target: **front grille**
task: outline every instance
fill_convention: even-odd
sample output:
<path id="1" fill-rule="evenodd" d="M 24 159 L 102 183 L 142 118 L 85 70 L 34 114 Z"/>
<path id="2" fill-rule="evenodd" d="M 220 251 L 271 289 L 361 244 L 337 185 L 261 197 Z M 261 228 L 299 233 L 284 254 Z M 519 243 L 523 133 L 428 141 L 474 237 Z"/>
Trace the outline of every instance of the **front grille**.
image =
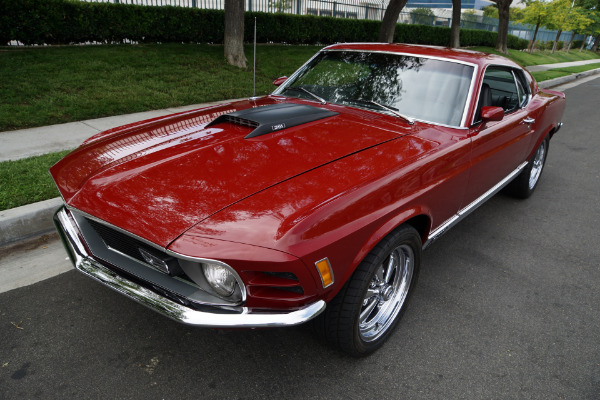
<path id="1" fill-rule="evenodd" d="M 164 258 L 170 257 L 165 253 L 134 238 L 117 230 L 91 219 L 86 218 L 87 221 L 100 237 L 106 246 L 130 257 L 145 263 L 146 262 L 139 250 L 141 248 L 156 256 Z"/>

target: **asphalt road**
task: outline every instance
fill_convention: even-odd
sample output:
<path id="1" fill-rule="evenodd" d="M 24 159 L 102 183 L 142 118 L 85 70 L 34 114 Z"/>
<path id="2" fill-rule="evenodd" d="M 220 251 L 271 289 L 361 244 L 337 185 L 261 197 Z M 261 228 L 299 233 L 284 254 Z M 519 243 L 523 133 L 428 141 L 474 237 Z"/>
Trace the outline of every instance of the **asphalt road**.
<path id="1" fill-rule="evenodd" d="M 600 179 L 599 78 L 567 90 L 568 102 L 564 128 L 551 140 L 549 157 L 537 192 L 527 201 L 516 200 L 500 193 L 425 251 L 420 282 L 400 327 L 382 349 L 366 359 L 351 359 L 320 343 L 308 326 L 266 330 L 208 330 L 183 326 L 152 312 L 73 271 L 27 286 L 0 294 L 0 399 L 62 398 L 186 399 L 193 398 L 274 399 L 300 398 L 465 399 L 600 399 Z"/>

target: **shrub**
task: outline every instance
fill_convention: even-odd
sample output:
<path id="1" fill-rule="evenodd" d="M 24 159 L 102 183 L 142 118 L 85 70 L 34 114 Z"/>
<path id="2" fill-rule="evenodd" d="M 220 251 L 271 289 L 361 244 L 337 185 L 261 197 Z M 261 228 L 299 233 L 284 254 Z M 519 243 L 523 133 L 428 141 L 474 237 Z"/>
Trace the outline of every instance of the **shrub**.
<path id="1" fill-rule="evenodd" d="M 222 43 L 224 35 L 224 11 L 165 6 L 157 7 L 107 3 L 93 3 L 65 0 L 0 0 L 0 45 L 6 44 L 11 40 L 17 40 L 25 44 L 67 44 L 91 42 L 116 43 L 125 41 L 150 42 L 171 42 Z M 265 43 L 313 44 L 317 43 L 326 44 L 338 42 L 377 42 L 380 21 L 294 15 L 278 13 L 245 12 L 245 40 L 250 43 L 253 38 L 254 17 L 257 17 L 257 41 Z M 450 28 L 431 26 L 398 24 L 394 36 L 395 42 L 449 46 Z M 461 40 L 462 46 L 495 46 L 497 33 L 488 31 L 461 29 Z M 527 47 L 527 41 L 509 34 L 508 47 L 521 50 Z"/>
<path id="2" fill-rule="evenodd" d="M 434 20 L 435 16 L 433 12 L 430 8 L 414 8 L 410 13 L 411 19 L 413 24 L 432 25 Z"/>

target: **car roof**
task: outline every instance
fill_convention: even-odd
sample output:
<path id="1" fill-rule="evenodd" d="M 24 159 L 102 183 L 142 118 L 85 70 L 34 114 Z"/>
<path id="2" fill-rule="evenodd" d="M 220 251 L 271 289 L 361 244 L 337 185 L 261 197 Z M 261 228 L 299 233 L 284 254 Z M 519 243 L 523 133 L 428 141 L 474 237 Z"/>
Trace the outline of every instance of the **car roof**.
<path id="1" fill-rule="evenodd" d="M 419 45 L 396 43 L 389 44 L 387 43 L 343 43 L 325 47 L 323 50 L 353 50 L 374 51 L 387 52 L 426 56 L 442 58 L 476 64 L 482 67 L 490 64 L 499 65 L 503 65 L 522 68 L 517 64 L 502 56 L 464 49 L 456 49 L 447 47 L 437 46 Z"/>

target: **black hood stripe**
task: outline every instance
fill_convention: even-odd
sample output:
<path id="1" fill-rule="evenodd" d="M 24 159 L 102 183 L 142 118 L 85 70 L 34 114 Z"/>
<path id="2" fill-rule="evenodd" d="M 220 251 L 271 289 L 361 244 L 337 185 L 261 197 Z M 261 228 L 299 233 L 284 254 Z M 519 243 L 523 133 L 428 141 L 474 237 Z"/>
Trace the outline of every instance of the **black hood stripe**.
<path id="1" fill-rule="evenodd" d="M 207 125 L 207 127 L 224 122 L 228 122 L 240 125 L 256 128 L 243 138 L 248 139 L 270 133 L 283 129 L 334 116 L 339 114 L 339 113 L 307 105 L 293 104 L 286 104 L 277 104 L 248 109 L 221 115 Z"/>

